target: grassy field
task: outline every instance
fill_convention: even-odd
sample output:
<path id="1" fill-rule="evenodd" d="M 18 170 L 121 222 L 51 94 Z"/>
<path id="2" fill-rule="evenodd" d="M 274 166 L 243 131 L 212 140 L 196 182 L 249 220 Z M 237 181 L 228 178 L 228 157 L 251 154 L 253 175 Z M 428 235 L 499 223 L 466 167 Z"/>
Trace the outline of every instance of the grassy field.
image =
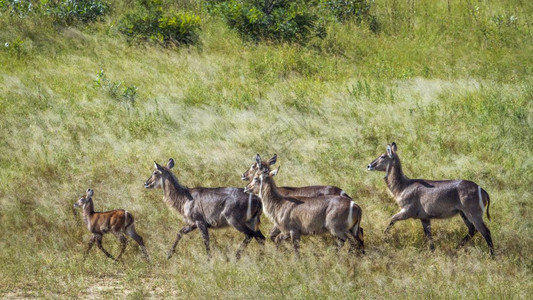
<path id="1" fill-rule="evenodd" d="M 528 1 L 375 1 L 372 11 L 380 22 L 381 32 L 373 34 L 365 24 L 328 24 L 326 39 L 313 38 L 305 45 L 245 42 L 221 20 L 188 1 L 180 0 L 203 17 L 198 45 L 166 48 L 151 43 L 131 44 L 115 30 L 115 17 L 120 14 L 120 6 L 100 22 L 70 27 L 53 26 L 46 18 L 22 18 L 5 13 L 0 16 L 0 46 L 0 71 L 0 298 L 102 298 L 143 298 L 147 297 L 200 298 L 354 298 L 525 299 L 533 294 L 533 139 L 533 4 Z M 164 164 L 171 156 L 176 162 L 175 173 L 186 186 L 245 186 L 239 175 L 253 162 L 254 154 L 278 154 L 278 185 L 332 184 L 344 188 L 362 208 L 367 255 L 351 257 L 345 249 L 337 254 L 329 237 L 303 237 L 301 259 L 295 259 L 288 243 L 283 251 L 268 242 L 262 258 L 257 243 L 252 242 L 239 262 L 233 256 L 243 237 L 231 229 L 211 230 L 213 259 L 208 262 L 199 232 L 185 236 L 172 260 L 165 255 L 183 222 L 162 202 L 162 190 L 145 190 L 142 185 L 152 171 L 154 160 Z M 497 259 L 491 260 L 484 239 L 479 234 L 463 250 L 454 249 L 467 231 L 460 217 L 432 222 L 436 251 L 430 254 L 419 220 L 397 222 L 388 240 L 382 232 L 398 208 L 382 179 L 383 174 L 366 172 L 366 166 L 395 140 L 406 175 L 412 178 L 445 179 L 468 179 L 476 182 L 490 193 L 492 221 L 487 222 L 494 240 Z M 83 256 L 90 236 L 73 204 L 91 186 L 97 211 L 125 208 L 135 216 L 137 230 L 144 238 L 153 262 L 144 262 L 136 245 L 131 241 L 120 264 L 109 260 L 95 247 L 84 261 Z M 114 255 L 120 246 L 113 236 L 105 236 L 103 245 Z M 261 229 L 266 234 L 273 225 L 263 216 Z"/>

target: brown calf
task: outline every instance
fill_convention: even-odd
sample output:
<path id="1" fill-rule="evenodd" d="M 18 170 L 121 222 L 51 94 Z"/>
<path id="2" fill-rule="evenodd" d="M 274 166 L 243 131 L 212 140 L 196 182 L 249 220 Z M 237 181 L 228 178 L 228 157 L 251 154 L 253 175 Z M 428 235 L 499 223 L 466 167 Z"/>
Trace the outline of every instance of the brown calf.
<path id="1" fill-rule="evenodd" d="M 95 192 L 91 189 L 87 189 L 86 194 L 81 197 L 74 205 L 74 207 L 81 207 L 83 211 L 83 218 L 88 228 L 92 235 L 86 254 L 87 256 L 95 241 L 99 249 L 108 257 L 118 261 L 126 249 L 127 240 L 123 233 L 125 233 L 135 240 L 139 245 L 145 259 L 149 262 L 149 257 L 144 244 L 142 237 L 137 234 L 135 229 L 133 216 L 128 212 L 126 210 L 120 209 L 104 212 L 95 212 L 94 209 L 92 197 Z M 121 251 L 116 259 L 107 251 L 102 247 L 102 239 L 103 235 L 110 232 L 115 235 L 122 245 Z"/>

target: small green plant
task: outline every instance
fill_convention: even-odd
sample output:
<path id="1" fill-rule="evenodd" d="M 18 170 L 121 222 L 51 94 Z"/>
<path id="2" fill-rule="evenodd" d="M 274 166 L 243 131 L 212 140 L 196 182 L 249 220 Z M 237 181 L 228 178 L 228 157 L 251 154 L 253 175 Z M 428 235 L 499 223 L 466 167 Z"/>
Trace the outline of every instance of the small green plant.
<path id="1" fill-rule="evenodd" d="M 200 17 L 191 13 L 185 12 L 165 12 L 162 7 L 156 8 L 137 7 L 137 9 L 128 13 L 122 17 L 119 23 L 119 31 L 123 34 L 134 40 L 150 40 L 158 42 L 166 46 L 170 45 L 187 44 L 194 44 L 198 39 L 198 32 L 200 28 Z"/>
<path id="2" fill-rule="evenodd" d="M 27 53 L 25 49 L 24 48 L 24 40 L 19 37 L 17 37 L 17 38 L 10 42 L 6 42 L 3 46 L 4 49 L 12 56 L 19 58 L 23 56 Z"/>
<path id="3" fill-rule="evenodd" d="M 110 97 L 114 99 L 128 104 L 133 106 L 138 96 L 137 92 L 138 88 L 134 85 L 128 86 L 122 89 L 123 83 L 122 81 L 113 81 L 108 78 L 105 74 L 103 70 L 102 70 L 97 73 L 96 79 L 94 81 L 95 86 L 104 90 Z"/>

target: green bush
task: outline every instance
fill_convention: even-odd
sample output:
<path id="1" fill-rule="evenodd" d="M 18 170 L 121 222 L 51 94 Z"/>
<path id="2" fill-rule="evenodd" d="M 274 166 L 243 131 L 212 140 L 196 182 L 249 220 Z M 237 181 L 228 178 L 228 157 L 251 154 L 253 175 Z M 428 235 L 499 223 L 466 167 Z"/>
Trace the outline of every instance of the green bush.
<path id="1" fill-rule="evenodd" d="M 309 11 L 308 7 L 304 1 L 288 1 L 282 0 L 278 1 L 236 0 L 230 0 L 226 1 L 210 1 L 210 12 L 221 15 L 228 25 L 236 30 L 242 35 L 253 40 L 268 40 L 289 41 L 304 42 L 316 28 L 315 24 L 318 19 L 316 15 Z"/>
<path id="2" fill-rule="evenodd" d="M 341 22 L 354 19 L 359 23 L 364 20 L 368 19 L 370 16 L 371 1 L 367 0 L 320 0 L 320 6 L 330 12 L 337 20 Z"/>
<path id="3" fill-rule="evenodd" d="M 134 40 L 150 40 L 159 42 L 165 45 L 176 44 L 194 44 L 198 38 L 198 32 L 200 28 L 200 17 L 188 12 L 164 12 L 162 8 L 147 8 L 141 6 L 126 14 L 119 22 L 119 31 Z"/>
<path id="4" fill-rule="evenodd" d="M 102 16 L 109 12 L 109 6 L 105 1 L 97 0 L 65 0 L 61 1 L 51 1 L 46 3 L 46 14 L 52 16 L 57 24 L 71 24 L 77 22 L 81 22 L 85 23 L 95 21 Z"/>
<path id="5" fill-rule="evenodd" d="M 25 16 L 34 11 L 34 7 L 31 1 L 29 0 L 0 0 L 0 15 L 5 12 L 8 12 L 13 15 Z"/>

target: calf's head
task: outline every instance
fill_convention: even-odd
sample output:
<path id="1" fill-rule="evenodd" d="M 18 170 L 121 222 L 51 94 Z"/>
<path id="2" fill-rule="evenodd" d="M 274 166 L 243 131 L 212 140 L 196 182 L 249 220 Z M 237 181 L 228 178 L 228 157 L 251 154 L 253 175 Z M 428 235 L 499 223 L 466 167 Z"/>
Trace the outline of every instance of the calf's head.
<path id="1" fill-rule="evenodd" d="M 85 205 L 91 200 L 94 193 L 94 192 L 90 187 L 86 192 L 78 201 L 74 203 L 74 207 L 77 208 L 81 207 L 85 209 Z"/>

